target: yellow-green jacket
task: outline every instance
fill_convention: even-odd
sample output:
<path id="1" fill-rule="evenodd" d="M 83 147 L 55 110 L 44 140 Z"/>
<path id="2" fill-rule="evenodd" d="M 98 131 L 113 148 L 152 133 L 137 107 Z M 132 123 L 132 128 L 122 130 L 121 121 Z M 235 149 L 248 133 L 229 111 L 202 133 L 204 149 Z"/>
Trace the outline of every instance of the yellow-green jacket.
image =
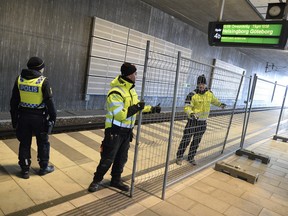
<path id="1" fill-rule="evenodd" d="M 131 82 L 123 79 L 120 75 L 114 79 L 110 84 L 111 88 L 108 93 L 107 98 L 106 105 L 107 111 L 105 125 L 105 129 L 112 127 L 112 124 L 125 128 L 133 128 L 135 124 L 136 118 L 136 114 L 133 115 L 127 118 L 128 107 L 137 104 L 139 101 L 137 93 L 135 89 L 135 85 Z M 149 105 L 143 109 L 143 112 L 151 112 L 151 106 Z"/>
<path id="2" fill-rule="evenodd" d="M 186 98 L 184 109 L 184 112 L 187 113 L 188 117 L 190 117 L 192 113 L 193 114 L 197 117 L 198 120 L 205 120 L 208 118 L 210 111 L 210 105 L 212 104 L 216 106 L 220 107 L 222 103 L 218 100 L 210 90 L 206 89 L 205 90 L 205 91 L 201 93 L 198 89 L 193 90 L 195 91 L 189 93 Z"/>

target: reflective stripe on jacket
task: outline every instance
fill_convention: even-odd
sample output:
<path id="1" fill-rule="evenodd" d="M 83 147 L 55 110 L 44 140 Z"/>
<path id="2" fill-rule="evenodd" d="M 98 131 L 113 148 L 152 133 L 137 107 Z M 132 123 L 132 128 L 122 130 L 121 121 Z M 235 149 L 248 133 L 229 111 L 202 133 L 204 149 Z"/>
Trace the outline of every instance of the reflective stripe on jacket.
<path id="1" fill-rule="evenodd" d="M 42 103 L 43 101 L 42 87 L 43 83 L 46 78 L 47 77 L 41 76 L 37 78 L 28 80 L 29 79 L 25 79 L 20 76 L 19 75 L 18 82 L 18 87 L 20 94 L 20 106 L 23 107 L 37 109 L 41 109 L 45 107 L 45 104 Z"/>
<path id="2" fill-rule="evenodd" d="M 128 108 L 133 105 L 139 103 L 138 95 L 134 87 L 134 84 L 129 82 L 118 76 L 110 84 L 111 88 L 108 93 L 106 104 L 107 112 L 106 114 L 105 129 L 112 127 L 112 124 L 125 128 L 133 128 L 135 124 L 136 118 L 136 114 L 126 118 L 127 116 Z M 148 112 L 151 110 L 151 106 L 145 106 L 143 112 Z"/>
<path id="3" fill-rule="evenodd" d="M 188 114 L 186 115 L 190 116 L 191 113 L 195 114 L 197 116 L 198 120 L 205 120 L 208 118 L 210 111 L 210 104 L 212 104 L 219 107 L 221 106 L 221 103 L 214 95 L 210 90 L 207 90 L 204 94 L 200 94 L 195 92 L 196 91 L 192 92 L 192 95 L 190 103 L 185 105 L 184 108 L 184 112 Z"/>

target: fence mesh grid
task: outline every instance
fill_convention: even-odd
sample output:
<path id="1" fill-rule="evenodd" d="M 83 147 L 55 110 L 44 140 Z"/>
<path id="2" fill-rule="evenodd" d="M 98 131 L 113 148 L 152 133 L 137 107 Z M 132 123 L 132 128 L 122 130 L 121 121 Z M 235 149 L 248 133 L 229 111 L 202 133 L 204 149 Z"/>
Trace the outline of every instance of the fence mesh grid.
<path id="1" fill-rule="evenodd" d="M 283 105 L 282 110 L 282 116 L 281 114 L 278 124 L 279 122 L 279 127 L 277 136 L 278 135 L 279 135 L 284 138 L 287 139 L 288 139 L 288 109 L 287 111 L 288 107 L 288 100 L 287 98 L 288 96 L 286 91 L 286 96 L 284 100 L 284 105 L 283 103 L 283 99 L 282 102 Z M 287 86 L 286 88 L 288 88 Z"/>
<path id="2" fill-rule="evenodd" d="M 280 115 L 282 102 L 284 97 L 285 91 L 285 87 L 281 85 L 259 78 L 256 78 L 255 88 L 253 93 L 252 91 L 253 98 L 250 105 L 251 107 L 248 119 L 246 135 L 248 135 L 254 132 L 266 131 L 270 130 L 276 130 L 278 120 Z M 268 117 L 271 122 L 271 125 L 266 125 L 264 120 Z M 254 122 L 256 118 L 258 125 L 249 126 L 249 122 Z M 270 132 L 265 134 L 267 134 L 267 138 L 271 136 Z M 260 113 L 256 112 L 260 110 Z M 259 116 L 263 117 L 259 119 Z M 248 145 L 246 144 L 244 147 Z"/>
<path id="3" fill-rule="evenodd" d="M 211 112 L 206 122 L 207 126 L 205 132 L 205 124 L 201 126 L 201 122 L 199 125 L 199 119 L 196 124 L 187 125 L 187 114 L 182 112 L 182 117 L 180 121 L 175 121 L 173 132 L 173 141 L 171 144 L 170 160 L 168 184 L 182 178 L 191 172 L 199 165 L 203 165 L 220 156 L 223 149 L 224 142 L 231 116 L 231 112 L 225 115 L 221 113 L 222 109 L 217 106 L 211 105 Z M 207 80 L 207 85 L 212 87 L 212 91 L 216 98 L 221 102 L 227 104 L 226 109 L 232 109 L 235 102 L 242 74 L 235 73 L 208 65 L 189 59 L 181 58 L 181 65 L 186 65 L 189 76 L 187 80 L 182 80 L 184 84 L 183 85 L 179 79 L 180 84 L 178 90 L 177 99 L 177 103 L 181 107 L 179 107 L 183 112 L 184 101 L 187 95 L 196 88 L 198 76 L 204 74 Z M 192 152 L 196 153 L 195 157 L 189 153 L 189 149 L 194 141 L 195 147 L 191 147 Z M 181 157 L 183 152 L 183 158 L 179 158 L 180 162 L 176 160 L 177 163 L 173 163 L 177 156 L 179 157 L 179 152 Z M 186 145 L 180 145 L 183 136 L 183 144 L 186 140 Z M 200 141 L 198 149 L 197 148 L 197 140 Z M 184 136 L 184 131 L 186 126 L 185 137 Z M 234 143 L 234 145 L 239 145 L 239 143 Z M 201 103 L 205 103 L 205 101 L 201 101 Z M 194 166 L 196 162 L 197 166 Z M 203 136 L 201 140 L 202 133 Z"/>
<path id="4" fill-rule="evenodd" d="M 276 84 L 269 82 L 269 81 L 258 78 L 257 80 L 253 101 L 253 106 L 251 106 L 255 108 L 258 107 L 273 107 L 278 106 L 276 107 L 281 107 L 285 91 L 285 87 L 281 85 Z"/>
<path id="5" fill-rule="evenodd" d="M 172 133 L 170 130 L 171 123 L 171 117 L 177 65 L 177 59 L 176 57 L 154 52 L 149 52 L 145 89 L 144 92 L 145 103 L 154 106 L 160 103 L 164 108 L 162 114 L 151 114 L 147 115 L 143 114 L 143 119 L 141 127 L 140 140 L 138 148 L 135 184 L 139 186 L 141 182 L 147 181 L 159 176 L 164 175 L 167 157 L 168 145 L 170 145 L 169 166 L 169 181 L 180 179 L 194 168 L 187 161 L 181 166 L 176 165 L 176 153 L 183 135 L 183 131 L 187 122 L 187 114 L 183 112 L 186 96 L 196 88 L 198 76 L 204 74 L 208 83 L 211 78 L 212 82 L 208 84 L 215 89 L 214 95 L 222 102 L 228 105 L 226 109 L 232 109 L 236 99 L 237 90 L 240 86 L 240 82 L 242 74 L 235 73 L 219 68 L 214 68 L 213 66 L 197 62 L 183 57 L 179 65 L 178 87 L 175 99 L 176 105 L 176 111 L 175 118 L 173 122 L 174 125 Z M 201 141 L 199 148 L 195 157 L 198 163 L 205 164 L 221 154 L 231 115 L 231 110 L 225 114 L 221 113 L 222 109 L 215 106 L 211 106 L 211 114 L 207 121 L 207 129 Z M 239 142 L 234 142 L 229 147 L 234 146 L 239 146 Z M 241 122 L 243 117 L 242 114 L 237 121 Z M 171 143 L 169 143 L 169 135 L 172 135 Z M 188 146 L 184 157 L 187 158 Z"/>
<path id="6" fill-rule="evenodd" d="M 163 174 L 165 165 L 169 136 L 170 118 L 170 114 L 165 114 L 165 111 L 164 114 L 151 114 L 147 115 L 143 114 L 143 119 L 141 127 L 140 142 L 138 147 L 137 168 L 137 177 L 134 182 L 138 183 L 152 179 Z M 175 80 L 177 61 L 178 58 L 154 52 L 150 52 L 150 57 L 148 63 L 146 78 L 146 83 L 144 91 L 145 101 L 146 104 L 154 106 L 160 103 L 160 105 L 166 109 L 166 113 L 171 113 L 171 106 L 173 99 L 174 83 L 170 80 Z M 153 123 L 157 119 L 157 123 Z"/>

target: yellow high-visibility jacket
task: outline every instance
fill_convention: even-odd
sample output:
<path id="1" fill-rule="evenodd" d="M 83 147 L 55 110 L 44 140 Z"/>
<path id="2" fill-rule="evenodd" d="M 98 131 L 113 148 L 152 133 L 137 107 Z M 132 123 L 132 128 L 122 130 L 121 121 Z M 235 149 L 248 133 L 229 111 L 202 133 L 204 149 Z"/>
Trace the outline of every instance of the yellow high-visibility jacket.
<path id="1" fill-rule="evenodd" d="M 20 104 L 18 104 L 22 107 L 37 109 L 41 109 L 45 107 L 45 104 L 42 103 L 43 101 L 42 87 L 43 83 L 46 78 L 47 77 L 41 76 L 30 80 L 22 78 L 23 77 L 19 76 L 18 81 L 18 87 L 20 95 Z"/>
<path id="2" fill-rule="evenodd" d="M 129 82 L 124 79 L 119 75 L 110 83 L 111 88 L 107 94 L 106 107 L 107 109 L 105 125 L 105 129 L 112 127 L 113 124 L 124 128 L 133 128 L 135 124 L 137 113 L 127 118 L 128 107 L 137 104 L 139 101 L 137 93 L 134 87 L 136 86 L 133 83 Z M 143 112 L 150 112 L 152 107 L 149 105 L 143 109 Z"/>
<path id="3" fill-rule="evenodd" d="M 199 93 L 197 89 L 187 95 L 185 104 L 184 108 L 184 112 L 187 113 L 188 117 L 190 117 L 192 113 L 193 114 L 199 119 L 197 120 L 205 120 L 208 118 L 210 111 L 210 105 L 212 104 L 216 106 L 220 107 L 222 103 L 218 100 L 210 90 L 206 89 L 204 93 Z"/>

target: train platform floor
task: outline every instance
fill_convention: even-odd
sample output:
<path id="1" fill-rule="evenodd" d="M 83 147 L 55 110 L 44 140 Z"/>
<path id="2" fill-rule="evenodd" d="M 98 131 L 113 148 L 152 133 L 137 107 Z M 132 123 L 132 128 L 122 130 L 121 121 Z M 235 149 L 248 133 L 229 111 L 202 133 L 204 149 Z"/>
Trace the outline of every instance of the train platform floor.
<path id="1" fill-rule="evenodd" d="M 50 136 L 51 148 L 50 162 L 55 166 L 55 172 L 42 176 L 38 176 L 37 151 L 35 140 L 33 137 L 32 152 L 32 165 L 29 179 L 23 179 L 19 177 L 20 168 L 17 164 L 18 141 L 14 139 L 0 140 L 0 215 L 31 215 L 36 216 L 73 215 L 100 215 L 129 216 L 133 215 L 142 216 L 170 215 L 215 216 L 221 215 L 230 216 L 288 216 L 288 143 L 274 140 L 266 137 L 255 142 L 246 149 L 262 154 L 268 155 L 272 158 L 269 164 L 264 164 L 257 160 L 250 160 L 246 157 L 233 155 L 228 157 L 223 161 L 260 174 L 258 180 L 254 185 L 243 180 L 215 170 L 213 165 L 167 188 L 165 195 L 165 200 L 161 199 L 161 189 L 152 194 L 141 190 L 136 187 L 132 197 L 127 194 L 108 186 L 110 178 L 109 173 L 105 176 L 102 189 L 90 194 L 87 189 L 92 180 L 95 169 L 99 161 L 99 147 L 103 137 L 103 129 L 94 130 L 54 134 Z M 131 174 L 133 153 L 132 149 L 129 153 L 129 159 L 124 170 L 123 177 Z M 255 132 L 255 136 L 260 135 Z"/>

